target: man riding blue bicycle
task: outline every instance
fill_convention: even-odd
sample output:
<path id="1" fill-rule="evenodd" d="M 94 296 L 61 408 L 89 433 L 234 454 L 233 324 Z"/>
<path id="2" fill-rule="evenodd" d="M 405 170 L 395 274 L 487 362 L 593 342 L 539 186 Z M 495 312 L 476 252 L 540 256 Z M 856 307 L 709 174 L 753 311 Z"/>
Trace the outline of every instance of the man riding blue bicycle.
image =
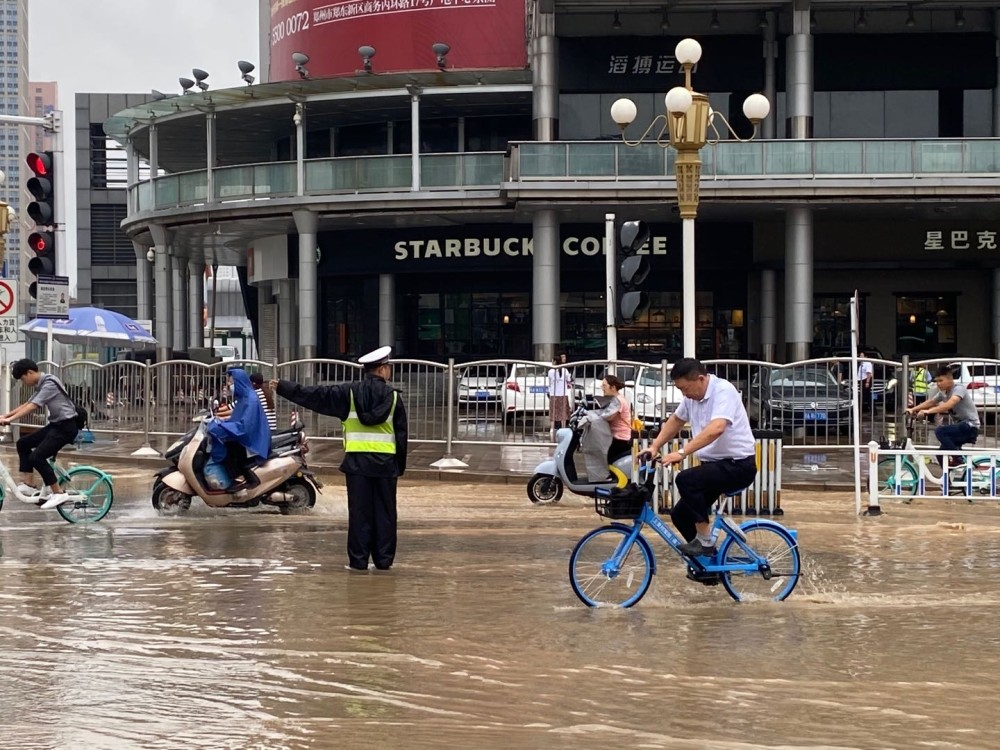
<path id="1" fill-rule="evenodd" d="M 661 448 L 677 436 L 686 423 L 691 422 L 692 436 L 683 448 L 665 455 L 660 460 L 665 464 L 681 463 L 687 455 L 698 455 L 700 465 L 680 471 L 674 480 L 681 497 L 671 511 L 672 522 L 687 542 L 679 546 L 680 551 L 689 556 L 711 556 L 716 554 L 709 521 L 712 507 L 720 495 L 744 489 L 752 483 L 757 473 L 755 442 L 744 405 L 739 393 L 731 383 L 708 373 L 703 363 L 693 358 L 685 358 L 678 361 L 671 370 L 671 380 L 684 397 L 677 409 L 664 424 L 644 455 L 658 457 Z"/>

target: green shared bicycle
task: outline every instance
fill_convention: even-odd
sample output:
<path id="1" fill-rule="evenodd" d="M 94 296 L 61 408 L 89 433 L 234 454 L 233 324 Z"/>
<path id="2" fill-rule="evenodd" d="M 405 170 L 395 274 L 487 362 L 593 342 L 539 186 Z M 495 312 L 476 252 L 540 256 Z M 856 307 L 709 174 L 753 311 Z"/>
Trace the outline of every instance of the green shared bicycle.
<path id="1" fill-rule="evenodd" d="M 71 496 L 70 500 L 57 508 L 59 514 L 70 523 L 94 523 L 103 519 L 108 513 L 113 502 L 113 485 L 111 476 L 105 472 L 92 466 L 77 466 L 65 470 L 51 459 L 50 464 L 55 472 L 60 487 Z M 8 493 L 25 502 L 32 502 L 32 498 L 26 497 L 18 491 L 17 484 L 4 463 L 0 459 L 0 510 Z M 45 501 L 41 498 L 34 504 L 39 505 Z"/>

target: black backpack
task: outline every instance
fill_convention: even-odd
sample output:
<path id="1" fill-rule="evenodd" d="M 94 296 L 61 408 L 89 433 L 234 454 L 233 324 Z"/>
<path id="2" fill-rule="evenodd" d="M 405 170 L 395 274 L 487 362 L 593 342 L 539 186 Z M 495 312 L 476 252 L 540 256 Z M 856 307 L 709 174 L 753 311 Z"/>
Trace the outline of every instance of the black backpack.
<path id="1" fill-rule="evenodd" d="M 59 390 L 74 406 L 76 410 L 76 415 L 75 424 L 78 430 L 82 430 L 88 425 L 89 417 L 87 410 L 73 399 L 67 392 L 58 379 L 54 376 L 49 376 L 53 378 L 54 383 Z"/>

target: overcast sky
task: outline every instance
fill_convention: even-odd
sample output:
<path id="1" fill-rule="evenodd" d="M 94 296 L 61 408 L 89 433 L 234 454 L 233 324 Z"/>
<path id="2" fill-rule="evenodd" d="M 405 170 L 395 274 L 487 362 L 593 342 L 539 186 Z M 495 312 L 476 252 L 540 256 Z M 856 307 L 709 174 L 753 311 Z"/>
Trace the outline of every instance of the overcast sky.
<path id="1" fill-rule="evenodd" d="M 75 92 L 147 92 L 154 88 L 169 94 L 179 92 L 178 76 L 191 77 L 191 68 L 200 67 L 212 74 L 208 80 L 213 89 L 241 85 L 236 61 L 243 59 L 258 64 L 258 0 L 29 0 L 29 78 L 33 81 L 58 81 L 61 109 L 72 113 Z"/>
<path id="2" fill-rule="evenodd" d="M 259 64 L 258 0 L 29 0 L 29 81 L 57 81 L 60 107 L 64 114 L 66 184 L 74 184 L 67 176 L 75 174 L 74 99 L 77 92 L 144 93 L 156 89 L 168 94 L 179 93 L 178 77 L 191 77 L 191 68 L 198 67 L 210 72 L 209 83 L 213 89 L 242 85 L 236 62 L 242 59 Z M 66 235 L 70 243 L 76 240 L 76 194 L 70 189 L 67 198 Z"/>

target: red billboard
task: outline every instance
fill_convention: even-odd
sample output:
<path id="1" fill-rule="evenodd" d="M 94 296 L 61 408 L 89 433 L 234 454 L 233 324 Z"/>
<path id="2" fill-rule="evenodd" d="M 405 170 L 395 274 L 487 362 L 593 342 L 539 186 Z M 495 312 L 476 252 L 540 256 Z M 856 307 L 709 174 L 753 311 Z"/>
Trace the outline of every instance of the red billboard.
<path id="1" fill-rule="evenodd" d="M 292 53 L 304 53 L 310 60 L 303 66 L 311 78 L 353 75 L 363 70 L 363 61 L 357 50 L 363 46 L 375 47 L 376 53 L 371 61 L 373 73 L 430 70 L 438 69 L 437 57 L 431 46 L 441 42 L 451 47 L 445 58 L 447 69 L 526 68 L 525 0 L 270 0 L 270 53 L 269 82 L 299 78 Z"/>

